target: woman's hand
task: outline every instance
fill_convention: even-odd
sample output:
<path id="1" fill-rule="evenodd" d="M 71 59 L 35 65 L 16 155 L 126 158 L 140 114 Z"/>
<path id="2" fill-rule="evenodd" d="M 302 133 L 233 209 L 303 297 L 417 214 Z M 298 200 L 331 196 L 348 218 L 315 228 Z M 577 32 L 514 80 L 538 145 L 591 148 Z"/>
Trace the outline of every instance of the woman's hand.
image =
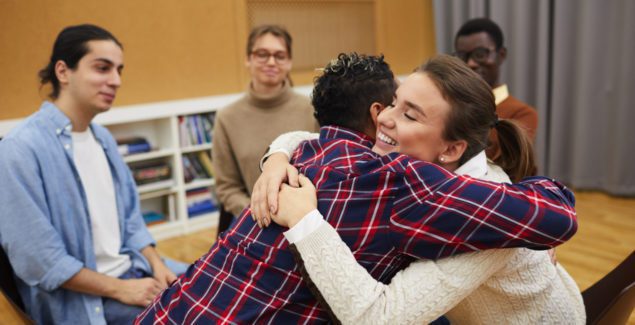
<path id="1" fill-rule="evenodd" d="M 276 213 L 278 208 L 278 194 L 280 187 L 285 181 L 292 186 L 299 187 L 298 172 L 296 168 L 288 162 L 288 157 L 283 153 L 275 153 L 269 157 L 263 166 L 263 171 L 256 182 L 254 186 L 251 199 L 252 220 L 256 221 L 261 228 L 269 225 L 271 221 L 271 214 Z"/>
<path id="2" fill-rule="evenodd" d="M 316 189 L 309 179 L 303 175 L 299 175 L 299 183 L 300 187 L 295 188 L 285 184 L 282 185 L 282 190 L 278 193 L 279 207 L 277 213 L 273 215 L 273 221 L 282 226 L 291 228 L 295 225 L 308 213 L 317 208 L 317 200 Z"/>

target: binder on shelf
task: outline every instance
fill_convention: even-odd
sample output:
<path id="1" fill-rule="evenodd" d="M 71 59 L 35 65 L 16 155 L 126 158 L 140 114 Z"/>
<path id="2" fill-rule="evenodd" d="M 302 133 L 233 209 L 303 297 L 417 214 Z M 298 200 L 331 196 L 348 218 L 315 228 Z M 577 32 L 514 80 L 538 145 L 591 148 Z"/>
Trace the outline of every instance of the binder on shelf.
<path id="1" fill-rule="evenodd" d="M 137 153 L 142 153 L 151 151 L 151 146 L 147 139 L 140 137 L 134 137 L 130 138 L 116 139 L 118 145 L 117 148 L 119 153 L 124 156 Z"/>

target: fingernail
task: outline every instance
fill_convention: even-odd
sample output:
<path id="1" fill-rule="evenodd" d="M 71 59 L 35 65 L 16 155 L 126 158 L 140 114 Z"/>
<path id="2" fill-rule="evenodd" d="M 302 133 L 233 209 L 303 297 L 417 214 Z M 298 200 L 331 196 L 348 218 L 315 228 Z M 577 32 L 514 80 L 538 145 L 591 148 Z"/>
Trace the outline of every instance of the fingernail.
<path id="1" fill-rule="evenodd" d="M 270 205 L 270 211 L 271 213 L 275 213 L 275 207 L 272 205 Z"/>

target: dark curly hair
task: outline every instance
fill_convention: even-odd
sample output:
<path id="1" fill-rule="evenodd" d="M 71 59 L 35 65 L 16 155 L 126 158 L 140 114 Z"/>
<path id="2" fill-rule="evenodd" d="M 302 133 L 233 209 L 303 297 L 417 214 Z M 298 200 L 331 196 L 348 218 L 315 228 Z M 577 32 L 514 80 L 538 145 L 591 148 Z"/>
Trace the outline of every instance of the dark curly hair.
<path id="1" fill-rule="evenodd" d="M 337 58 L 333 60 L 326 66 L 322 75 L 316 78 L 312 96 L 312 102 L 315 111 L 314 115 L 321 126 L 330 125 L 335 125 L 362 132 L 367 130 L 372 121 L 369 109 L 372 103 L 377 102 L 387 106 L 392 103 L 397 86 L 395 82 L 393 73 L 382 55 L 374 56 L 359 55 L 355 53 L 346 54 L 341 52 Z"/>

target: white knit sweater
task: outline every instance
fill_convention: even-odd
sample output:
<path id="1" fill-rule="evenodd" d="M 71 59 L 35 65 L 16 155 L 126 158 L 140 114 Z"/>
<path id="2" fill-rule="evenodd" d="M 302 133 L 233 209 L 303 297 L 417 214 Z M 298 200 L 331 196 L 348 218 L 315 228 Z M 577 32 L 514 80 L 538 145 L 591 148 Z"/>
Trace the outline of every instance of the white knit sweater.
<path id="1" fill-rule="evenodd" d="M 309 275 L 339 320 L 346 324 L 417 324 L 428 323 L 445 314 L 453 324 L 584 324 L 586 319 L 584 306 L 579 289 L 571 277 L 562 266 L 553 264 L 547 251 L 535 251 L 523 248 L 491 250 L 454 256 L 436 261 L 416 261 L 396 275 L 388 286 L 371 277 L 356 261 L 348 246 L 344 243 L 331 225 L 324 221 L 317 230 L 295 243 Z M 507 177 L 498 166 L 488 165 L 487 173 L 479 176 L 484 179 L 500 181 Z"/>
<path id="2" fill-rule="evenodd" d="M 332 226 L 322 219 L 316 230 L 301 229 L 301 239 L 294 243 L 300 253 L 309 276 L 339 320 L 345 324 L 420 324 L 430 322 L 445 314 L 452 324 L 585 324 L 586 318 L 582 296 L 575 282 L 561 265 L 554 265 L 547 251 L 535 251 L 523 248 L 499 249 L 459 255 L 435 261 L 416 261 L 395 275 L 390 284 L 386 285 L 372 278 L 364 268 L 358 264 L 349 248 L 341 239 Z M 481 152 L 454 172 L 496 182 L 510 182 L 508 177 L 500 167 L 487 162 L 485 153 Z M 278 151 L 289 153 L 302 141 L 316 137 L 308 133 L 296 132 L 280 136 L 270 147 L 270 153 Z"/>

